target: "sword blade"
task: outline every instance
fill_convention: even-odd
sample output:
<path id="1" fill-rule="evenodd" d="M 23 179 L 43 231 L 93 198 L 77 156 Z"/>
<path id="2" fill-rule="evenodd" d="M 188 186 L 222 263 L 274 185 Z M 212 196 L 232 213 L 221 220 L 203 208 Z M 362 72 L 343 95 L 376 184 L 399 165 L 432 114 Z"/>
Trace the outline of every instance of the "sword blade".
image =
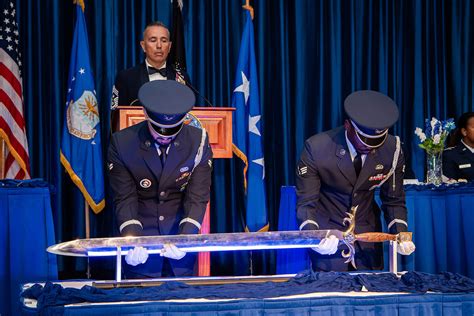
<path id="1" fill-rule="evenodd" d="M 292 248 L 309 248 L 317 246 L 320 240 L 330 235 L 335 235 L 339 240 L 343 240 L 343 233 L 338 230 L 307 230 L 305 231 L 286 231 L 264 232 L 240 233 L 224 233 L 185 235 L 126 237 L 79 239 L 54 245 L 49 247 L 47 251 L 54 254 L 70 256 L 115 256 L 117 253 L 117 248 L 120 247 L 122 255 L 126 255 L 128 251 L 136 246 L 140 246 L 146 248 L 149 253 L 160 253 L 164 244 L 173 244 L 185 252 L 201 252 L 245 250 L 285 249 Z"/>

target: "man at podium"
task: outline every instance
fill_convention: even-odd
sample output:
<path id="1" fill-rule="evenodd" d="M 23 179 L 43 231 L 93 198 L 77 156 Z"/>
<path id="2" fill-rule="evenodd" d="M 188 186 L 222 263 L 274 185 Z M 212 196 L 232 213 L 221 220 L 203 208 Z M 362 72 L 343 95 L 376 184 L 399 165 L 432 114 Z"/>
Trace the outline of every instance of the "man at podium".
<path id="1" fill-rule="evenodd" d="M 112 127 L 115 128 L 116 114 L 114 110 L 120 105 L 141 105 L 138 96 L 138 91 L 143 84 L 150 81 L 159 80 L 174 80 L 179 82 L 185 84 L 190 82 L 188 74 L 183 70 L 175 69 L 171 63 L 167 63 L 167 59 L 171 49 L 172 43 L 170 40 L 170 33 L 167 27 L 161 22 L 153 22 L 147 25 L 143 33 L 143 40 L 139 43 L 145 55 L 145 61 L 139 65 L 119 72 L 116 77 L 112 93 L 112 100 L 111 104 L 112 116 Z"/>
<path id="2" fill-rule="evenodd" d="M 112 135 L 108 155 L 108 166 L 110 182 L 114 197 L 115 212 L 121 236 L 139 236 L 189 234 L 196 234 L 200 229 L 210 195 L 212 160 L 212 154 L 206 130 L 184 124 L 185 116 L 193 107 L 195 100 L 195 95 L 188 87 L 171 80 L 146 82 L 137 92 L 147 120 L 117 132 Z M 124 266 L 126 278 L 168 277 L 175 276 L 192 275 L 197 254 L 187 254 L 171 244 L 165 246 L 161 254 L 148 256 L 147 249 L 138 247 L 129 252 L 125 260 L 129 264 Z"/>

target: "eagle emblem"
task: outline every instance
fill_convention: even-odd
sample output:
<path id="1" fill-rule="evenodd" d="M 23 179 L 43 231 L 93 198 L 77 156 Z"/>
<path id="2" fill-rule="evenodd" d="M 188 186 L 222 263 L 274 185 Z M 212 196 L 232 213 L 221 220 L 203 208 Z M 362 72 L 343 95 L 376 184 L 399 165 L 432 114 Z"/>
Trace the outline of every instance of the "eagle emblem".
<path id="1" fill-rule="evenodd" d="M 95 94 L 93 92 L 86 90 L 79 99 L 74 102 L 71 100 L 67 110 L 67 125 L 69 133 L 83 140 L 89 140 L 95 137 L 96 131 L 96 127 L 99 122 L 99 115 L 97 101 Z"/>

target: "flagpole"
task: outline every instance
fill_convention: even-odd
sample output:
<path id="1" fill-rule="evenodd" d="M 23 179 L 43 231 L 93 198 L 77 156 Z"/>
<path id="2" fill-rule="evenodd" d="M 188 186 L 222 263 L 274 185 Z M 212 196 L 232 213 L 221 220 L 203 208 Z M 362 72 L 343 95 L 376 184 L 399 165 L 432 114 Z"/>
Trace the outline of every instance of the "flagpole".
<path id="1" fill-rule="evenodd" d="M 4 171 L 5 167 L 5 147 L 5 142 L 2 137 L 2 139 L 0 139 L 0 179 L 4 179 L 5 177 Z"/>
<path id="2" fill-rule="evenodd" d="M 90 224 L 89 207 L 88 203 L 86 199 L 84 199 L 85 207 L 84 205 L 85 224 L 85 234 L 87 239 L 90 239 Z M 91 274 L 90 267 L 89 256 L 87 259 L 87 269 L 86 276 L 87 274 L 87 279 L 89 279 L 91 278 Z"/>
<path id="3" fill-rule="evenodd" d="M 241 7 L 245 10 L 248 10 L 250 13 L 251 18 L 253 21 L 254 17 L 254 10 L 252 6 L 250 4 L 250 0 L 246 0 L 246 4 Z M 254 275 L 253 262 L 253 251 L 249 251 L 249 261 L 250 267 L 249 265 L 250 275 L 252 276 Z M 246 179 L 243 180 L 246 181 Z"/>

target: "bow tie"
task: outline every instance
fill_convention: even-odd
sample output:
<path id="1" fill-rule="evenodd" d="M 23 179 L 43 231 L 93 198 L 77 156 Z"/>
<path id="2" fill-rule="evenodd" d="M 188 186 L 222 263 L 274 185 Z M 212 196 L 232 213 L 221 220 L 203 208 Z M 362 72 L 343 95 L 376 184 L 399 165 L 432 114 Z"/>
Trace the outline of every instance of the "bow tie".
<path id="1" fill-rule="evenodd" d="M 157 73 L 158 73 L 162 76 L 166 78 L 167 76 L 167 72 L 166 68 L 157 69 L 153 67 L 147 67 L 148 73 L 150 75 Z"/>

